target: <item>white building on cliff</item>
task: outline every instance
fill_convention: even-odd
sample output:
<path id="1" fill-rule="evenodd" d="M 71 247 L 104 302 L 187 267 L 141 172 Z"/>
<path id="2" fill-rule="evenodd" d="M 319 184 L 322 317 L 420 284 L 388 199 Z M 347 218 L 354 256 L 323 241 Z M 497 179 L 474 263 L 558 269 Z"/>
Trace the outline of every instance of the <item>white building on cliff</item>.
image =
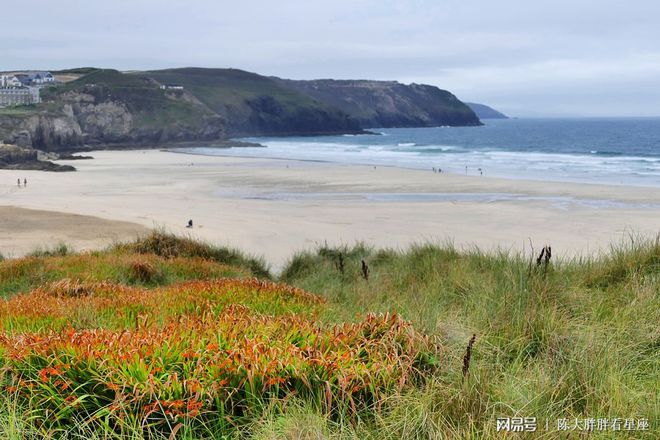
<path id="1" fill-rule="evenodd" d="M 20 87 L 23 85 L 22 84 L 18 78 L 14 75 L 6 75 L 2 74 L 4 75 L 0 75 L 0 88 L 13 88 Z"/>
<path id="2" fill-rule="evenodd" d="M 28 72 L 12 73 L 0 74 L 0 107 L 14 106 L 36 104 L 41 102 L 40 93 L 40 88 L 55 82 L 55 78 L 50 72 L 38 71 L 30 71 Z"/>

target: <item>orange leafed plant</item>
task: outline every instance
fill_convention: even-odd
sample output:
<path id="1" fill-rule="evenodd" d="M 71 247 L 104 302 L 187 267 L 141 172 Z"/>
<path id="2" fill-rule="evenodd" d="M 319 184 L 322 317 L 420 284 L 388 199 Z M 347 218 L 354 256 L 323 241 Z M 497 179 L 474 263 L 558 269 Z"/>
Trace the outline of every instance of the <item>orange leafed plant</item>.
<path id="1" fill-rule="evenodd" d="M 26 399 L 38 397 L 42 410 L 65 417 L 96 414 L 104 410 L 113 413 L 129 412 L 135 416 L 156 420 L 204 417 L 214 414 L 241 415 L 258 404 L 295 395 L 321 403 L 326 411 L 333 412 L 343 405 L 366 408 L 388 394 L 424 380 L 437 366 L 438 346 L 395 315 L 370 315 L 354 324 L 326 325 L 314 318 L 323 303 L 322 299 L 299 289 L 280 284 L 255 280 L 220 279 L 186 282 L 156 289 L 129 287 L 111 283 L 62 280 L 0 303 L 0 318 L 7 329 L 0 339 L 5 360 L 2 375 L 4 388 L 15 387 Z M 82 309 L 96 318 L 97 327 L 73 327 Z"/>

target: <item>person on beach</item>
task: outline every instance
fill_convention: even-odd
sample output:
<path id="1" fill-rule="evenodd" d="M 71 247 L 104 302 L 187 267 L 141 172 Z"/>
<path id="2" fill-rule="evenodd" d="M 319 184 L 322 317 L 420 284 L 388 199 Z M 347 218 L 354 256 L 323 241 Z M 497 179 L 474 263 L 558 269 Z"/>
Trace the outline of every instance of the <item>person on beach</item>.
<path id="1" fill-rule="evenodd" d="M 27 181 L 25 177 L 24 180 L 24 187 L 27 187 Z"/>
<path id="2" fill-rule="evenodd" d="M 20 177 L 17 181 L 17 184 L 20 189 L 21 186 L 21 182 Z"/>
<path id="3" fill-rule="evenodd" d="M 188 222 L 187 226 L 185 227 L 188 228 L 193 228 L 193 221 L 191 218 Z"/>

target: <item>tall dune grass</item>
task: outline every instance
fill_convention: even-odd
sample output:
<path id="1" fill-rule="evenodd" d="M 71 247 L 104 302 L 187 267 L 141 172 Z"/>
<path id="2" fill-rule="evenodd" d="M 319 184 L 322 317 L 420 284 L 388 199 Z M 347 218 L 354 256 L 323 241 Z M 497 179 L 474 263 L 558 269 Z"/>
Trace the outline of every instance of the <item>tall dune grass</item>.
<path id="1" fill-rule="evenodd" d="M 443 369 L 427 387 L 390 400 L 395 409 L 383 416 L 374 432 L 391 432 L 391 438 L 495 437 L 495 419 L 499 416 L 534 416 L 556 429 L 558 419 L 611 418 L 647 418 L 657 424 L 660 413 L 660 262 L 660 242 L 640 240 L 614 247 L 611 252 L 596 259 L 575 259 L 551 263 L 546 272 L 528 257 L 503 253 L 492 255 L 473 250 L 468 252 L 426 244 L 415 246 L 406 252 L 369 249 L 363 246 L 298 254 L 283 271 L 283 281 L 320 294 L 336 305 L 334 320 L 348 319 L 361 310 L 398 312 L 420 329 L 439 336 L 448 352 L 450 368 Z M 472 334 L 477 334 L 467 381 L 461 379 L 461 367 L 466 345 Z M 371 274 L 368 283 L 360 275 L 361 259 L 369 264 Z M 626 434 L 633 438 L 654 438 L 653 434 L 641 431 Z M 337 271 L 336 258 L 341 253 L 344 257 L 344 274 Z"/>
<path id="2" fill-rule="evenodd" d="M 0 288 L 8 298 L 0 304 L 2 381 L 0 417 L 0 438 L 131 438 L 385 439 L 502 438 L 495 428 L 497 416 L 537 417 L 539 428 L 536 438 L 657 438 L 660 409 L 660 241 L 634 240 L 600 257 L 536 263 L 531 255 L 458 250 L 448 245 L 419 244 L 406 251 L 376 250 L 363 245 L 335 248 L 324 247 L 295 255 L 284 269 L 279 284 L 252 279 L 253 274 L 272 277 L 258 259 L 158 233 L 146 240 L 84 255 L 37 256 L 0 262 Z M 649 431 L 558 432 L 558 419 L 649 419 Z M 469 355 L 465 351 L 474 334 Z"/>

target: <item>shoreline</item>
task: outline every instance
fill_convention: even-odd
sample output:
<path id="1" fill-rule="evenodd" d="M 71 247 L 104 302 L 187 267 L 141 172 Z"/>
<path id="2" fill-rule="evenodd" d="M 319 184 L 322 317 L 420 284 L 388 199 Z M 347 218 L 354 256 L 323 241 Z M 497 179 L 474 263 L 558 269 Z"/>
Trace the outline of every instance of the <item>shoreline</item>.
<path id="1" fill-rule="evenodd" d="M 436 176 L 462 179 L 475 179 L 490 182 L 507 182 L 525 184 L 533 186 L 548 185 L 560 186 L 564 185 L 577 187 L 586 186 L 597 188 L 629 189 L 654 190 L 659 196 L 653 200 L 660 205 L 660 186 L 648 185 L 638 185 L 627 183 L 607 183 L 583 181 L 538 179 L 529 179 L 525 177 L 508 176 L 504 177 L 490 175 L 486 176 L 480 176 L 473 174 L 467 175 L 460 173 L 448 171 L 441 173 Z M 400 166 L 401 165 L 356 163 L 341 162 L 319 159 L 309 159 L 263 156 L 212 154 L 197 153 L 192 151 L 177 151 L 176 149 L 165 148 L 158 150 L 164 152 L 199 157 L 235 159 L 263 161 L 288 162 L 325 165 L 333 167 L 352 167 L 368 169 L 375 167 L 385 169 L 398 170 L 432 175 L 432 171 L 421 168 Z M 206 148 L 204 147 L 190 147 L 194 148 Z M 611 201 L 617 201 L 614 197 Z"/>
<path id="2" fill-rule="evenodd" d="M 646 188 L 642 191 L 637 187 L 519 180 L 449 174 L 389 167 L 380 167 L 275 159 L 243 158 L 232 156 L 188 155 L 150 149 L 113 151 L 101 150 L 90 152 L 94 160 L 57 162 L 64 164 L 75 163 L 79 170 L 75 173 L 52 173 L 0 171 L 0 218 L 7 206 L 89 216 L 136 225 L 145 230 L 161 227 L 173 233 L 239 249 L 248 253 L 263 256 L 276 267 L 280 267 L 297 252 L 325 243 L 329 245 L 350 244 L 360 241 L 375 247 L 403 248 L 415 243 L 452 241 L 459 248 L 479 247 L 485 251 L 504 249 L 526 252 L 531 238 L 536 248 L 549 243 L 558 257 L 585 256 L 608 250 L 610 245 L 619 243 L 632 233 L 654 238 L 660 231 L 656 220 L 660 217 L 660 188 Z M 562 209 L 543 197 L 622 202 L 618 205 L 591 206 L 570 203 Z M 523 195 L 509 199 L 485 200 L 460 199 L 465 194 L 489 195 L 498 193 Z M 456 197 L 416 200 L 405 195 L 448 194 Z M 28 187 L 20 190 L 15 186 L 17 173 L 28 178 Z M 383 194 L 386 200 L 371 200 L 353 196 L 362 194 Z M 12 232 L 0 222 L 0 237 L 5 237 Z M 184 228 L 189 218 L 194 220 L 195 229 Z M 44 236 L 35 235 L 34 242 L 43 245 Z M 288 198 L 272 197 L 280 193 L 293 194 Z M 0 238 L 0 250 L 6 245 L 8 239 Z"/>
<path id="3" fill-rule="evenodd" d="M 320 163 L 341 166 L 377 167 L 426 172 L 430 171 L 423 168 L 412 167 L 407 167 L 399 165 L 385 164 L 354 163 L 334 161 L 321 159 L 313 159 L 291 158 L 271 156 L 252 156 L 246 155 L 210 154 L 198 153 L 191 151 L 176 151 L 177 148 L 185 148 L 183 147 L 174 147 L 170 148 L 162 148 L 161 151 L 194 156 L 220 157 L 250 159 L 254 159 L 301 162 Z M 462 176 L 478 178 L 497 179 L 532 182 L 560 183 L 564 183 L 580 185 L 592 185 L 603 186 L 644 188 L 660 189 L 660 185 L 649 185 L 635 184 L 627 182 L 609 182 L 607 183 L 595 181 L 568 180 L 550 179 L 531 179 L 525 176 L 519 177 L 514 175 L 500 176 L 495 175 L 479 176 L 475 174 L 467 175 L 458 172 L 444 171 L 441 174 L 453 176 Z M 190 148 L 217 148 L 212 146 L 191 146 Z M 232 148 L 218 147 L 222 150 L 227 150 Z M 260 148 L 266 148 L 268 147 L 260 144 Z M 249 145 L 245 147 L 253 147 Z"/>

